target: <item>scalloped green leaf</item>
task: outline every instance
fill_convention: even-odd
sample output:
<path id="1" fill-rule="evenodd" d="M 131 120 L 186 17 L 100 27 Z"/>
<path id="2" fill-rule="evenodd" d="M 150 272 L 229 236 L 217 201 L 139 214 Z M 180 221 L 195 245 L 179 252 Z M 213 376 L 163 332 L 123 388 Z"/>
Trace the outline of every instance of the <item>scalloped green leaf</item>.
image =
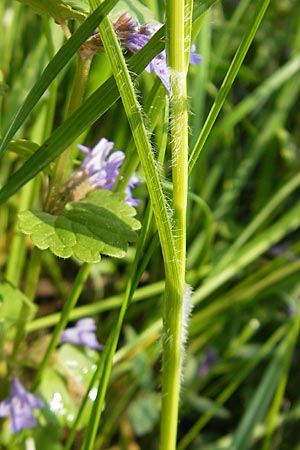
<path id="1" fill-rule="evenodd" d="M 29 5 L 36 13 L 40 15 L 47 14 L 51 16 L 58 22 L 70 19 L 76 19 L 82 22 L 86 18 L 87 14 L 83 12 L 82 5 L 84 3 L 79 1 L 75 2 L 58 0 L 17 0 L 23 3 Z M 81 4 L 79 9 L 77 3 Z"/>
<path id="2" fill-rule="evenodd" d="M 40 384 L 38 391 L 48 406 L 48 410 L 45 411 L 48 423 L 53 423 L 53 414 L 61 426 L 67 426 L 72 427 L 82 400 L 85 395 L 97 367 L 98 357 L 98 353 L 86 347 L 82 348 L 68 344 L 63 344 L 56 352 L 52 363 L 45 371 Z M 91 408 L 97 391 L 96 387 L 92 387 L 89 392 L 88 399 L 86 406 L 77 427 L 79 429 L 86 425 L 90 419 Z"/>
<path id="3" fill-rule="evenodd" d="M 152 432 L 159 419 L 159 397 L 157 393 L 150 392 L 144 391 L 141 396 L 136 399 L 132 401 L 128 410 L 129 419 L 136 435 L 138 436 L 142 436 L 148 433 Z"/>
<path id="4" fill-rule="evenodd" d="M 44 414 L 48 423 L 54 423 L 53 414 L 61 427 L 64 426 L 72 427 L 78 411 L 82 399 L 87 389 L 86 385 L 77 381 L 73 374 L 64 373 L 63 361 L 59 368 L 57 363 L 54 367 L 47 368 L 44 373 L 38 392 L 41 397 L 45 400 L 46 406 Z M 88 400 L 87 407 L 84 412 L 78 425 L 78 430 L 88 423 L 89 415 L 92 405 L 90 397 Z M 74 361 L 78 370 L 80 370 L 74 358 L 75 351 L 69 346 L 70 354 L 67 358 L 66 362 Z M 85 358 L 86 371 L 92 375 L 91 366 L 95 367 L 95 363 Z M 80 354 L 77 351 L 77 356 Z"/>
<path id="5" fill-rule="evenodd" d="M 87 0 L 64 0 L 64 3 L 68 5 L 74 9 L 78 11 L 80 11 L 86 14 L 87 14 L 90 12 L 90 8 L 89 1 Z"/>
<path id="6" fill-rule="evenodd" d="M 91 263 L 98 262 L 103 254 L 119 258 L 124 257 L 129 243 L 136 239 L 135 230 L 140 229 L 140 222 L 133 217 L 135 210 L 124 202 L 124 194 L 117 194 L 107 190 L 94 190 L 84 199 L 79 202 L 74 202 L 67 204 L 65 210 L 59 215 L 54 215 L 41 211 L 26 211 L 19 214 L 19 225 L 22 232 L 30 236 L 34 244 L 42 250 L 49 249 L 58 257 L 67 258 L 73 256 L 85 262 Z"/>

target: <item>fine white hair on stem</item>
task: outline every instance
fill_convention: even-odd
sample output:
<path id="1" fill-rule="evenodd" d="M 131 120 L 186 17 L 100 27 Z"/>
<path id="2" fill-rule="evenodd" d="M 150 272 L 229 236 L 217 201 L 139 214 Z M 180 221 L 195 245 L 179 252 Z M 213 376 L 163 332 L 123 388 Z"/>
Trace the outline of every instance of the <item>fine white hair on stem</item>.
<path id="1" fill-rule="evenodd" d="M 181 372 L 182 370 L 185 352 L 185 348 L 188 338 L 188 325 L 189 321 L 192 311 L 193 306 L 192 301 L 192 294 L 193 290 L 191 285 L 185 284 L 183 300 L 182 305 L 182 318 L 181 341 L 182 348 L 181 355 Z"/>
<path id="2" fill-rule="evenodd" d="M 171 112 L 171 117 L 170 115 L 172 133 L 171 142 L 173 147 L 172 156 L 172 166 L 176 165 L 177 159 L 178 154 L 182 137 L 181 132 L 182 129 L 181 124 L 185 122 L 185 116 L 188 106 L 187 108 L 186 82 L 186 75 L 183 71 L 170 70 L 171 88 L 170 96 Z M 176 115 L 172 112 L 176 110 Z"/>
<path id="3" fill-rule="evenodd" d="M 180 71 L 169 68 L 170 74 L 170 78 L 172 79 L 171 90 L 170 98 L 173 102 L 174 100 L 174 94 L 173 92 L 175 88 L 177 90 L 176 91 L 180 93 L 185 91 L 186 79 L 186 74 L 184 71 Z M 181 94 L 179 99 L 177 94 L 176 97 L 176 101 L 180 102 L 182 101 Z M 186 100 L 186 96 L 184 99 Z"/>

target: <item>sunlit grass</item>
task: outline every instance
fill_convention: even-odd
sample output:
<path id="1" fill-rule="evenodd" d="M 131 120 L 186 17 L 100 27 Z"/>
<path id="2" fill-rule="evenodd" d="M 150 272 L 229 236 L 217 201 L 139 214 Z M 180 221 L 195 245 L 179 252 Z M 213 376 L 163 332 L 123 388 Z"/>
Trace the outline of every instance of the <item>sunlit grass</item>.
<path id="1" fill-rule="evenodd" d="M 300 185 L 299 160 L 300 23 L 296 0 L 274 1 L 195 1 L 191 37 L 203 59 L 200 65 L 190 66 L 187 80 L 188 128 L 176 103 L 183 91 L 177 90 L 171 98 L 157 76 L 143 70 L 164 45 L 162 38 L 167 33 L 169 53 L 174 31 L 170 14 L 164 26 L 137 55 L 123 50 L 129 72 L 105 18 L 115 2 L 108 0 L 86 21 L 89 2 L 78 0 L 71 2 L 74 8 L 66 27 L 60 27 L 48 13 L 40 17 L 31 7 L 15 0 L 4 0 L 0 6 L 2 29 L 0 43 L 0 134 L 1 138 L 0 199 L 0 402 L 8 396 L 11 377 L 16 375 L 27 389 L 44 400 L 45 408 L 34 411 L 39 422 L 33 427 L 11 434 L 10 420 L 0 403 L 0 446 L 4 449 L 140 449 L 145 450 L 290 449 L 297 449 L 298 397 L 299 271 Z M 63 207 L 68 193 L 75 202 L 77 192 L 59 190 L 79 167 L 84 155 L 76 149 L 78 142 L 91 148 L 103 137 L 115 143 L 114 150 L 122 150 L 126 155 L 110 201 L 90 196 L 88 206 L 68 204 L 65 211 L 70 222 L 60 222 L 57 242 L 47 249 L 45 221 L 40 234 L 34 234 L 32 222 L 23 223 L 28 210 L 62 218 L 55 208 L 60 195 Z M 177 439 L 167 431 L 171 403 L 162 403 L 162 386 L 172 386 L 178 369 L 170 368 L 173 329 L 180 328 L 180 304 L 185 271 L 185 281 L 193 290 L 193 309 L 189 322 L 181 380 Z M 105 346 L 102 352 L 71 344 L 58 344 L 61 331 L 83 317 L 93 317 L 97 325 L 97 340 Z M 162 2 L 146 0 L 142 2 L 118 2 L 111 16 L 115 22 L 126 9 L 141 23 L 165 21 Z M 92 57 L 90 70 L 78 65 L 78 50 L 102 20 L 103 48 Z M 94 262 L 91 232 L 73 227 L 67 238 L 66 229 L 72 222 L 104 229 L 97 242 L 106 241 L 101 260 Z M 134 220 L 129 209 L 123 208 L 123 192 L 134 171 L 141 181 L 134 191 L 134 197 L 141 200 Z M 174 150 L 181 147 L 188 129 L 189 161 L 174 157 Z M 186 236 L 180 209 L 180 196 L 187 197 Z M 180 189 L 182 170 L 189 174 L 187 193 Z M 123 236 L 107 239 L 121 220 Z M 74 84 L 76 67 L 83 85 Z M 178 67 L 177 57 L 171 56 L 170 65 Z M 184 347 L 176 340 L 177 357 Z M 90 8 L 96 8 L 101 2 L 94 1 Z M 84 221 L 94 211 L 94 219 Z M 67 255 L 66 242 L 72 249 Z"/>

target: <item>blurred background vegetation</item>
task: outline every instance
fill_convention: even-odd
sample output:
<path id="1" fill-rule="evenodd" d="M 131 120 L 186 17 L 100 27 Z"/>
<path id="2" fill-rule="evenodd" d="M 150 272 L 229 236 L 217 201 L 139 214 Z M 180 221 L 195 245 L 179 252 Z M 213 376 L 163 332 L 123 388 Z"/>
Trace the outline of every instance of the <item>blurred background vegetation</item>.
<path id="1" fill-rule="evenodd" d="M 181 399 L 178 450 L 267 449 L 300 450 L 298 427 L 300 415 L 299 390 L 300 249 L 299 244 L 300 210 L 299 198 L 300 168 L 300 90 L 300 14 L 298 0 L 272 0 L 228 97 L 191 174 L 189 195 L 187 280 L 194 288 L 194 308 L 190 323 Z M 161 295 L 164 283 L 163 264 L 160 249 L 156 245 L 127 312 L 112 374 L 96 449 L 158 449 L 160 370 Z M 17 110 L 51 58 L 64 41 L 62 30 L 53 20 L 34 14 L 30 8 L 16 1 L 2 0 L 0 7 L 1 26 L 0 53 L 0 132 L 3 136 Z M 204 60 L 200 66 L 191 66 L 189 78 L 190 146 L 192 151 L 252 15 L 257 2 L 225 0 L 215 2 L 194 25 L 194 41 Z M 78 260 L 58 260 L 49 252 L 43 252 L 42 271 L 36 294 L 37 316 L 28 325 L 28 335 L 22 354 L 29 379 L 62 308 L 65 294 L 70 289 L 78 267 Z M 119 308 L 134 255 L 134 246 L 123 260 L 105 258 L 95 264 L 72 318 L 93 315 L 97 318 L 99 342 L 105 343 Z M 40 100 L 15 137 L 41 144 L 61 122 L 74 75 L 74 61 L 70 61 Z M 130 155 L 133 150 L 127 120 L 119 101 L 76 141 L 92 146 L 103 135 Z M 16 216 L 22 196 L 22 190 L 0 208 L 0 270 L 21 288 L 25 277 L 14 262 L 13 268 L 8 257 L 16 230 Z M 0 185 L 4 184 L 21 164 L 26 151 L 19 143 L 4 154 L 1 162 Z M 68 435 L 68 419 L 59 418 L 63 433 L 52 423 L 50 444 L 41 430 L 37 432 L 37 448 L 62 449 Z M 111 75 L 105 54 L 94 57 L 87 90 L 88 95 Z M 168 139 L 164 108 L 159 108 L 152 142 L 158 147 Z M 63 395 L 77 405 L 82 395 L 74 374 L 67 369 L 62 370 L 69 390 Z M 145 73 L 136 82 L 141 104 L 147 105 L 154 80 L 153 75 Z M 163 21 L 163 5 L 158 0 L 144 0 L 157 20 Z M 143 200 L 137 215 L 142 219 L 147 203 L 147 193 L 144 185 L 139 185 L 135 195 Z M 39 205 L 42 179 L 38 178 L 30 198 L 31 204 Z M 171 163 L 167 147 L 164 171 L 167 190 Z M 18 257 L 26 259 L 31 248 L 31 241 L 24 240 L 24 252 Z M 79 449 L 82 433 L 78 430 L 77 441 Z M 78 358 L 70 348 L 69 359 Z M 164 103 L 164 91 L 161 87 L 160 97 Z M 55 357 L 64 359 L 61 350 Z"/>

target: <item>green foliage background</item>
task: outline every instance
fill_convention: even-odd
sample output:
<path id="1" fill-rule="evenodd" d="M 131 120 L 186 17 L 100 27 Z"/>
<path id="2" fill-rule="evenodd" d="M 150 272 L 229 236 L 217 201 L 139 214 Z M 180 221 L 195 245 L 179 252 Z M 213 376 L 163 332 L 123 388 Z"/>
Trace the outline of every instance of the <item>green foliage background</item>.
<path id="1" fill-rule="evenodd" d="M 223 0 L 195 2 L 192 36 L 203 59 L 200 66 L 190 66 L 188 80 L 190 143 L 190 169 L 187 220 L 187 283 L 193 287 L 193 311 L 189 322 L 178 425 L 178 450 L 298 449 L 299 386 L 300 212 L 299 196 L 300 138 L 299 123 L 300 17 L 297 0 L 272 0 L 247 52 L 243 41 L 251 35 L 251 23 L 260 2 Z M 2 29 L 0 43 L 0 131 L 4 144 L 0 172 L 0 276 L 0 400 L 7 396 L 12 338 L 21 311 L 26 330 L 16 361 L 29 388 L 39 372 L 41 382 L 37 391 L 51 405 L 39 418 L 39 427 L 11 438 L 5 420 L 0 433 L 0 448 L 23 449 L 28 436 L 34 436 L 37 449 L 83 448 L 85 428 L 90 421 L 93 396 L 85 397 L 88 384 L 108 374 L 108 388 L 103 388 L 105 402 L 94 445 L 94 449 L 157 449 L 159 436 L 161 369 L 161 315 L 165 276 L 163 260 L 145 184 L 138 186 L 134 195 L 142 200 L 136 212 L 142 225 L 137 242 L 131 244 L 125 257 L 116 260 L 105 256 L 87 270 L 75 256 L 67 260 L 56 258 L 49 250 L 39 253 L 41 272 L 35 274 L 30 264 L 33 245 L 20 231 L 18 219 L 20 211 L 27 233 L 29 208 L 40 209 L 45 178 L 53 173 L 53 161 L 70 144 L 75 162 L 77 143 L 93 146 L 103 135 L 128 155 L 121 172 L 124 179 L 135 170 L 144 179 L 125 112 L 105 53 L 98 54 L 93 58 L 84 103 L 66 119 L 66 108 L 74 80 L 76 51 L 97 25 L 101 15 L 84 22 L 88 2 L 64 2 L 62 12 L 53 14 L 57 20 L 71 17 L 70 27 L 74 37 L 66 44 L 61 28 L 48 14 L 38 15 L 28 5 L 30 1 L 3 0 L 0 6 Z M 145 49 L 127 60 L 134 77 L 142 110 L 161 169 L 165 195 L 171 198 L 172 190 L 168 103 L 164 89 L 154 75 L 143 72 L 144 67 L 164 45 L 158 36 Z M 55 327 L 85 316 L 93 316 L 97 319 L 99 341 L 108 349 L 101 355 L 87 349 L 54 347 L 45 367 L 41 365 Z M 111 17 L 127 9 L 137 10 L 139 22 L 164 21 L 162 1 L 145 0 L 141 9 L 138 2 L 119 2 Z M 134 238 L 134 232 L 130 229 L 126 237 L 122 231 L 121 251 L 102 253 L 120 257 Z M 236 53 L 239 47 L 247 53 L 241 66 L 235 74 Z M 79 425 L 74 422 L 84 398 L 89 399 Z M 137 230 L 139 225 L 129 210 L 124 221 Z M 69 297 L 75 300 L 68 314 L 64 307 Z M 52 407 L 55 392 L 61 395 L 58 406 Z M 91 263 L 97 259 L 93 256 L 84 262 Z M 33 290 L 34 303 L 28 305 Z M 111 330 L 120 331 L 120 339 Z"/>

